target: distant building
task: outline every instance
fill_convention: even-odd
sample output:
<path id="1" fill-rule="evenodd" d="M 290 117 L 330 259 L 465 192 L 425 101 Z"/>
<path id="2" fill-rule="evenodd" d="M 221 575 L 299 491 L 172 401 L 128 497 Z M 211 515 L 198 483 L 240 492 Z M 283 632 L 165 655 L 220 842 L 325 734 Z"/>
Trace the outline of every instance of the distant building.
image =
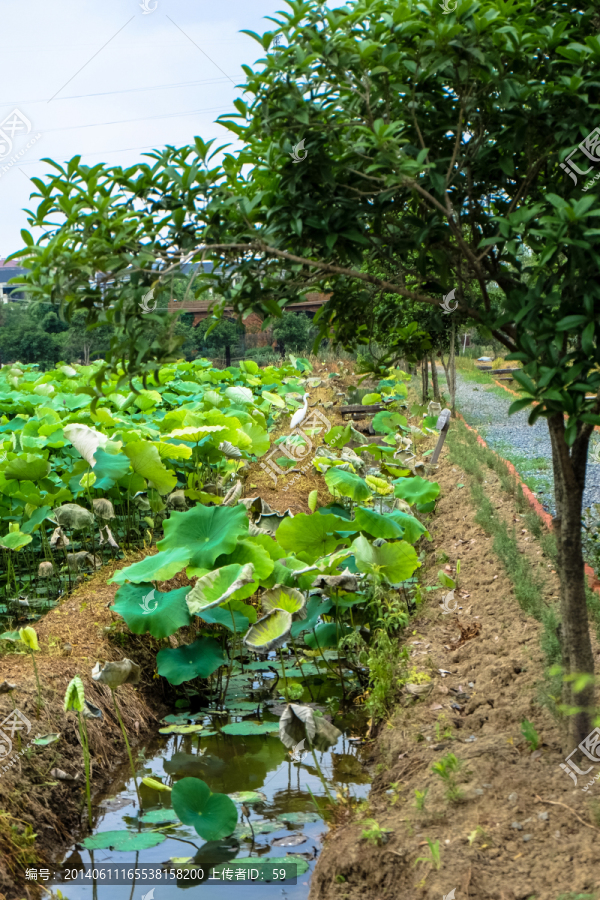
<path id="1" fill-rule="evenodd" d="M 17 284 L 13 285 L 6 284 L 9 280 L 24 276 L 26 272 L 26 269 L 19 267 L 13 262 L 7 263 L 4 259 L 0 259 L 0 303 L 6 302 L 9 297 L 14 300 L 23 299 L 25 295 L 23 291 Z"/>
<path id="2" fill-rule="evenodd" d="M 191 299 L 184 301 L 171 298 L 169 302 L 169 312 L 179 312 L 194 313 L 193 325 L 195 326 L 211 315 L 211 308 L 214 304 L 214 300 L 210 299 L 201 300 Z M 252 313 L 244 319 L 247 348 L 270 345 L 273 339 L 271 329 L 262 330 L 263 319 L 257 313 Z M 286 304 L 285 311 L 302 312 L 313 318 L 318 309 L 327 302 L 331 294 L 313 292 L 306 294 L 306 300 Z M 188 263 L 181 267 L 183 273 L 189 275 L 199 264 Z M 233 307 L 225 307 L 224 314 L 226 318 L 235 318 Z M 211 272 L 214 266 L 211 262 L 202 262 L 205 272 Z"/>

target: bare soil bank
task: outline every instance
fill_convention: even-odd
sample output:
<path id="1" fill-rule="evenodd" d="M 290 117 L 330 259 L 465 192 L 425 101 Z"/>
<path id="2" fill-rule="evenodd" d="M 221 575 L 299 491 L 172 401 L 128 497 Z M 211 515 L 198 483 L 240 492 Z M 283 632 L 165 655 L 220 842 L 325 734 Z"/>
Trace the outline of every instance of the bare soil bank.
<path id="1" fill-rule="evenodd" d="M 558 723 L 538 701 L 543 682 L 544 660 L 540 646 L 540 624 L 520 609 L 507 573 L 492 549 L 493 539 L 477 524 L 469 490 L 470 476 L 451 463 L 445 447 L 436 477 L 441 487 L 441 497 L 429 527 L 432 539 L 423 572 L 424 584 L 435 584 L 440 550 L 447 554 L 452 567 L 460 557 L 461 614 L 444 616 L 439 604 L 443 592 L 430 593 L 405 640 L 420 671 L 433 673 L 431 694 L 423 699 L 408 699 L 379 730 L 370 760 L 378 769 L 371 792 L 368 816 L 391 831 L 388 842 L 378 847 L 361 838 L 364 827 L 356 815 L 330 832 L 313 877 L 309 900 L 378 900 L 441 898 L 456 889 L 456 900 L 556 900 L 564 895 L 570 900 L 583 894 L 587 900 L 600 885 L 600 786 L 581 791 L 595 771 L 575 785 L 558 766 L 564 760 Z M 483 487 L 497 514 L 517 530 L 518 548 L 544 582 L 545 603 L 558 594 L 558 581 L 551 562 L 526 529 L 513 500 L 501 487 L 498 476 L 490 470 Z M 465 762 L 458 782 L 464 798 L 458 803 L 447 800 L 443 781 L 431 767 L 450 752 Z M 520 731 L 524 718 L 533 723 L 543 742 L 534 753 Z M 416 859 L 431 856 L 428 841 L 439 841 L 440 867 Z M 423 811 L 416 808 L 415 791 L 428 791 Z M 461 646 L 447 649 L 462 638 Z M 442 677 L 439 668 L 452 673 Z"/>

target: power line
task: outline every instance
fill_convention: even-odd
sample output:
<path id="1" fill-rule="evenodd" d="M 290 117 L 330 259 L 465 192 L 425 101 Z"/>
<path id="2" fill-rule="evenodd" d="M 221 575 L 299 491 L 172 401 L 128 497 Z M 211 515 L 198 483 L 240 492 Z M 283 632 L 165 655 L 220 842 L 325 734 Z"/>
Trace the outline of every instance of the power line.
<path id="1" fill-rule="evenodd" d="M 217 112 L 223 109 L 220 105 L 219 107 L 203 108 L 181 113 L 167 113 L 154 116 L 149 116 L 98 123 L 80 124 L 72 126 L 66 126 L 57 128 L 47 129 L 42 132 L 42 136 L 48 133 L 58 132 L 68 130 L 76 130 L 81 128 L 109 126 L 115 124 L 126 124 L 136 122 L 160 119 L 182 117 L 208 112 Z"/>
<path id="2" fill-rule="evenodd" d="M 153 86 L 91 93 L 87 93 L 79 95 L 71 95 L 64 97 L 58 98 L 59 101 L 120 94 L 139 92 L 147 92 L 158 90 L 200 85 L 209 84 L 219 84 L 225 82 L 224 77 L 219 79 L 197 80 L 187 82 L 173 83 L 167 83 Z M 20 104 L 25 105 L 30 105 L 48 102 L 47 98 L 36 100 L 30 100 L 26 99 L 3 101 L 2 106 L 8 106 Z"/>
<path id="3" fill-rule="evenodd" d="M 66 83 L 48 100 L 48 103 L 52 101 L 62 90 L 69 83 L 106 47 L 135 17 L 134 15 L 97 51 L 93 55 Z"/>

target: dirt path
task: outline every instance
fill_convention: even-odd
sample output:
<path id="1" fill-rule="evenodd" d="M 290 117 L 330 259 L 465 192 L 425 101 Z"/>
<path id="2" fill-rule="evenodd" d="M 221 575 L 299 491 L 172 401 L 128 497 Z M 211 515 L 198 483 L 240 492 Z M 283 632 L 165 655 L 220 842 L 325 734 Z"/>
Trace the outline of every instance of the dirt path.
<path id="1" fill-rule="evenodd" d="M 557 722 L 538 700 L 544 689 L 545 659 L 540 646 L 543 626 L 519 607 L 513 583 L 493 550 L 493 538 L 478 524 L 469 489 L 473 478 L 450 460 L 450 449 L 444 448 L 437 477 L 442 493 L 430 525 L 431 537 L 423 576 L 425 583 L 436 583 L 436 573 L 447 556 L 452 567 L 460 557 L 461 614 L 445 616 L 438 604 L 443 592 L 429 593 L 413 624 L 412 634 L 405 636 L 412 666 L 432 676 L 432 691 L 425 699 L 414 700 L 405 696 L 391 721 L 381 726 L 371 757 L 379 772 L 373 783 L 368 810 L 356 814 L 352 822 L 332 830 L 314 874 L 309 900 L 391 900 L 397 897 L 438 899 L 456 889 L 456 897 L 483 900 L 555 900 L 599 887 L 598 866 L 600 859 L 600 819 L 594 794 L 581 793 L 588 779 L 580 777 L 577 788 L 558 766 L 564 759 Z M 481 486 L 498 517 L 517 531 L 516 552 L 523 555 L 541 585 L 543 604 L 551 604 L 559 585 L 551 562 L 525 525 L 524 512 L 517 513 L 514 498 L 503 490 L 497 474 L 486 467 Z M 457 779 L 462 798 L 457 803 L 447 799 L 444 781 L 431 768 L 450 752 L 464 763 Z M 364 828 L 357 820 L 375 819 L 381 828 L 391 829 L 388 842 L 377 847 L 360 837 Z M 526 719 L 533 723 L 542 743 L 534 754 L 521 733 L 521 722 Z M 439 852 L 439 863 L 417 862 L 418 857 L 431 858 L 429 840 Z M 416 792 L 427 792 L 423 810 L 417 809 Z"/>

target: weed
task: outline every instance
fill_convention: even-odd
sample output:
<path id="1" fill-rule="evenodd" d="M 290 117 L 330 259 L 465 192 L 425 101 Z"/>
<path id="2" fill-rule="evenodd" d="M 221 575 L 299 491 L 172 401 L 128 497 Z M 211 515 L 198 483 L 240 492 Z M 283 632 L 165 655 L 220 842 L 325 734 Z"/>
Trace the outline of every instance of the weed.
<path id="1" fill-rule="evenodd" d="M 415 861 L 414 865 L 416 865 L 420 862 L 430 863 L 435 870 L 439 871 L 441 864 L 439 840 L 433 842 L 427 837 L 427 842 L 429 846 L 430 856 L 418 857 Z"/>
<path id="2" fill-rule="evenodd" d="M 398 677 L 398 668 L 406 663 L 409 657 L 409 650 L 405 647 L 401 649 L 396 641 L 392 642 L 388 634 L 383 630 L 377 630 L 370 646 L 368 660 L 370 687 L 365 705 L 366 710 L 375 722 L 386 717 L 393 707 L 398 691 L 402 686 L 402 679 Z"/>
<path id="3" fill-rule="evenodd" d="M 415 796 L 415 805 L 418 811 L 422 811 L 424 810 L 426 798 L 428 793 L 429 788 L 424 788 L 426 789 L 422 792 L 417 789 L 414 790 Z"/>
<path id="4" fill-rule="evenodd" d="M 390 801 L 391 805 L 396 805 L 400 798 L 400 791 L 399 787 L 401 782 L 395 782 L 390 784 L 390 789 L 385 793 L 390 797 Z"/>
<path id="5" fill-rule="evenodd" d="M 446 798 L 452 802 L 457 802 L 461 800 L 463 795 L 456 782 L 456 776 L 463 768 L 464 762 L 451 753 L 448 753 L 432 766 L 432 771 L 442 779 L 446 786 Z"/>
<path id="6" fill-rule="evenodd" d="M 489 836 L 481 826 L 477 825 L 475 829 L 467 836 L 469 846 L 472 846 L 474 842 L 480 840 L 486 842 L 490 840 Z"/>
<path id="7" fill-rule="evenodd" d="M 388 835 L 393 831 L 390 829 L 382 828 L 375 819 L 367 819 L 360 823 L 361 824 L 367 826 L 362 832 L 361 839 L 366 840 L 374 846 L 380 846 L 388 841 Z"/>
<path id="8" fill-rule="evenodd" d="M 3 858 L 9 869 L 14 873 L 14 862 L 21 868 L 37 865 L 39 861 L 35 849 L 35 840 L 37 836 L 33 831 L 33 826 L 11 816 L 8 812 L 0 811 L 0 846 L 3 850 Z"/>
<path id="9" fill-rule="evenodd" d="M 453 734 L 446 715 L 442 712 L 436 721 L 435 726 L 436 743 L 439 743 L 443 740 L 452 738 Z"/>
<path id="10" fill-rule="evenodd" d="M 439 564 L 444 565 L 449 562 L 449 558 L 448 554 L 443 551 L 439 551 L 437 555 L 437 560 Z"/>
<path id="11" fill-rule="evenodd" d="M 521 722 L 521 732 L 532 751 L 537 750 L 540 745 L 540 737 L 533 724 L 526 719 Z"/>

